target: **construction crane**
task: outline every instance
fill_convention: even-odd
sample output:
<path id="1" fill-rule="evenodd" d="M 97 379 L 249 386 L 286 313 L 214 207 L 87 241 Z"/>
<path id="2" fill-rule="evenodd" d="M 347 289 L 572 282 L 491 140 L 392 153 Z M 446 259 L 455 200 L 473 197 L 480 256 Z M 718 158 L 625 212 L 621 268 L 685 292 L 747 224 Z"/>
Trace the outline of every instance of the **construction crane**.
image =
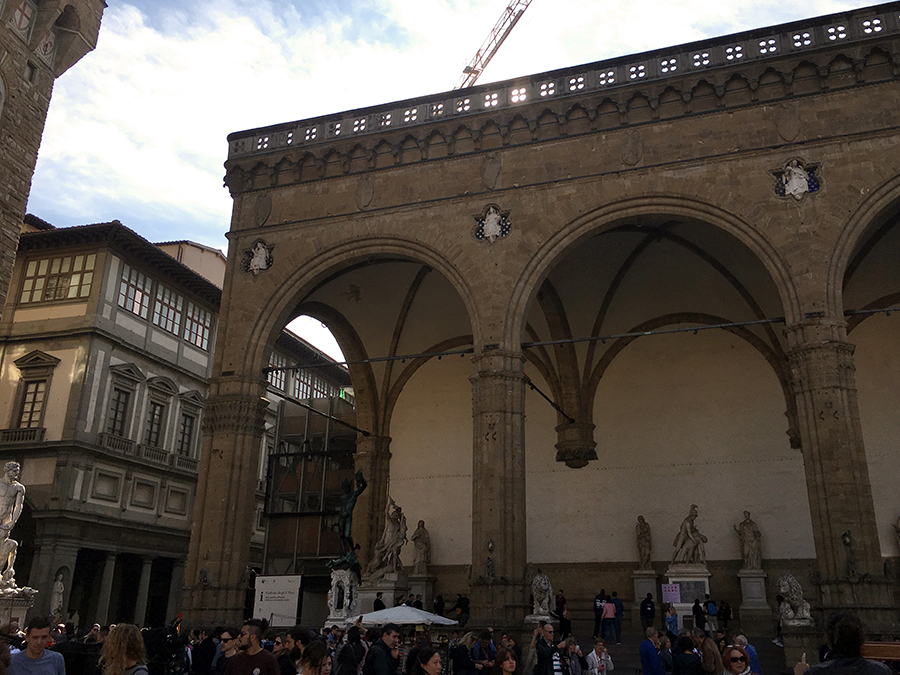
<path id="1" fill-rule="evenodd" d="M 468 65 L 464 68 L 462 77 L 455 89 L 463 89 L 473 86 L 483 71 L 533 0 L 511 0 L 504 12 L 481 47 Z"/>

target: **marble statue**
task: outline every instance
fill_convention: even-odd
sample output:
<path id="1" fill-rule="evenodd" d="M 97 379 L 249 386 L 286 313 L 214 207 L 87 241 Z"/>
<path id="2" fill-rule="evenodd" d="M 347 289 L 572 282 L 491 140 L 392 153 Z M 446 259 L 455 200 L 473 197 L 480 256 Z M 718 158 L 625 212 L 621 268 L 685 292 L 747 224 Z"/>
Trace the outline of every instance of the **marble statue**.
<path id="1" fill-rule="evenodd" d="M 638 523 L 636 527 L 636 535 L 639 554 L 639 570 L 651 569 L 651 530 L 649 525 L 645 520 L 643 516 L 639 514 L 638 519 Z"/>
<path id="2" fill-rule="evenodd" d="M 52 589 L 51 600 L 50 604 L 51 608 L 51 615 L 59 618 L 63 617 L 63 609 L 65 587 L 64 585 L 62 573 L 58 573 Z"/>
<path id="3" fill-rule="evenodd" d="M 761 569 L 761 533 L 757 525 L 750 517 L 750 511 L 743 511 L 744 520 L 733 526 L 740 539 L 743 559 L 743 569 Z"/>
<path id="4" fill-rule="evenodd" d="M 809 604 L 803 597 L 802 587 L 795 577 L 788 572 L 780 576 L 777 582 L 779 592 L 784 598 L 777 611 L 785 625 L 808 625 L 812 623 Z"/>
<path id="5" fill-rule="evenodd" d="M 427 575 L 427 567 L 430 562 L 430 551 L 431 547 L 430 536 L 425 526 L 424 520 L 420 520 L 416 529 L 410 539 L 413 543 L 414 547 L 413 574 L 420 575 Z"/>
<path id="6" fill-rule="evenodd" d="M 381 579 L 385 574 L 402 571 L 403 569 L 399 554 L 400 549 L 407 540 L 407 525 L 406 516 L 392 498 L 389 497 L 385 512 L 385 524 L 382 536 L 376 546 L 375 551 L 366 571 L 366 581 L 372 582 Z"/>
<path id="7" fill-rule="evenodd" d="M 706 562 L 705 543 L 709 540 L 696 529 L 695 521 L 698 515 L 698 508 L 696 504 L 692 504 L 688 515 L 683 521 L 673 543 L 675 550 L 672 557 L 672 563 L 684 563 L 693 564 Z"/>
<path id="8" fill-rule="evenodd" d="M 531 586 L 533 598 L 533 607 L 532 614 L 536 616 L 550 616 L 550 604 L 553 597 L 552 586 L 548 576 L 539 569 L 532 580 Z"/>
<path id="9" fill-rule="evenodd" d="M 10 534 L 21 514 L 24 503 L 25 488 L 18 480 L 21 466 L 15 461 L 6 462 L 4 475 L 0 479 L 0 562 L 3 566 L 0 576 L 0 589 L 15 588 L 14 569 L 18 545 L 17 541 L 10 539 Z"/>
<path id="10" fill-rule="evenodd" d="M 343 496 L 340 503 L 338 524 L 342 556 L 326 564 L 332 569 L 349 569 L 355 571 L 358 580 L 361 569 L 356 553 L 357 548 L 352 537 L 352 516 L 358 498 L 367 487 L 367 482 L 363 475 L 361 470 L 357 470 L 353 481 L 345 478 L 342 483 Z"/>
<path id="11" fill-rule="evenodd" d="M 785 193 L 798 199 L 809 191 L 808 177 L 807 172 L 800 167 L 797 160 L 791 160 L 785 169 L 783 178 L 785 186 Z"/>
<path id="12" fill-rule="evenodd" d="M 262 271 L 268 270 L 271 266 L 271 262 L 268 249 L 265 243 L 261 241 L 257 241 L 251 248 L 251 255 L 248 268 L 252 274 L 257 275 Z"/>

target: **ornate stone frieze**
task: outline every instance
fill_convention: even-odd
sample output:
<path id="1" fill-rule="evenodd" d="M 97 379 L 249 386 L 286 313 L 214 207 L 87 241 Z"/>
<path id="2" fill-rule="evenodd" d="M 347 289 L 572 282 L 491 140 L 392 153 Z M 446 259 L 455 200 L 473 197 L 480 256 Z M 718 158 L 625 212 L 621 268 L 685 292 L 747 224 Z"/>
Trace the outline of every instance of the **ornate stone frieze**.
<path id="1" fill-rule="evenodd" d="M 260 398 L 229 397 L 227 398 L 212 398 L 208 400 L 204 413 L 202 427 L 204 431 L 214 433 L 221 432 L 262 434 L 264 429 L 265 415 L 268 403 Z"/>

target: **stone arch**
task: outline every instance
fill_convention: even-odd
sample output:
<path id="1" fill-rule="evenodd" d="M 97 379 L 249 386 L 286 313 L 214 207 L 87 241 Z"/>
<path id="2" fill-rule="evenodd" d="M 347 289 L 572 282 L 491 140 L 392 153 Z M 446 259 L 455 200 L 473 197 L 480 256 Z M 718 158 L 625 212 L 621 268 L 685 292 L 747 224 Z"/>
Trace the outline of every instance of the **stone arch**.
<path id="1" fill-rule="evenodd" d="M 827 301 L 826 314 L 837 317 L 843 315 L 843 280 L 854 251 L 857 246 L 868 233 L 900 206 L 900 174 L 884 183 L 869 196 L 850 216 L 845 226 L 841 231 L 832 254 L 827 277 Z"/>
<path id="2" fill-rule="evenodd" d="M 374 238 L 366 240 L 353 240 L 340 242 L 318 253 L 315 257 L 289 275 L 259 308 L 259 319 L 248 336 L 249 348 L 244 351 L 243 373 L 259 373 L 267 364 L 268 357 L 280 332 L 296 312 L 297 307 L 302 305 L 303 296 L 320 283 L 336 272 L 352 264 L 374 256 L 387 255 L 409 259 L 431 267 L 443 275 L 453 287 L 464 304 L 470 324 L 477 335 L 480 324 L 474 294 L 458 269 L 440 253 L 420 243 L 391 238 Z"/>
<path id="3" fill-rule="evenodd" d="M 678 196 L 657 194 L 650 196 L 621 200 L 594 210 L 561 227 L 531 259 L 522 272 L 512 294 L 505 322 L 504 342 L 509 346 L 518 345 L 522 335 L 528 306 L 538 286 L 565 252 L 582 237 L 589 233 L 598 233 L 612 228 L 625 219 L 664 214 L 698 220 L 718 228 L 730 234 L 747 247 L 764 266 L 777 289 L 787 322 L 792 324 L 801 316 L 799 298 L 787 267 L 774 247 L 748 223 L 736 216 L 712 204 Z"/>

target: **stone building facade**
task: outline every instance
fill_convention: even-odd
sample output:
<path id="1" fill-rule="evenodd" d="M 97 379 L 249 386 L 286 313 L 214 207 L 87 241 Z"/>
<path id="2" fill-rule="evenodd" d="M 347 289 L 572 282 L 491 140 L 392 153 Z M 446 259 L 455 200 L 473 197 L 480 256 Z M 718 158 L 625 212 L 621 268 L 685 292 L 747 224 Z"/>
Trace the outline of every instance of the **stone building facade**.
<path id="1" fill-rule="evenodd" d="M 117 222 L 56 230 L 29 215 L 21 238 L 9 295 L 0 328 L 0 461 L 18 460 L 27 492 L 25 511 L 12 534 L 23 546 L 17 568 L 17 581 L 40 590 L 34 611 L 49 614 L 53 581 L 61 576 L 65 589 L 62 616 L 84 622 L 131 621 L 159 626 L 171 619 L 179 606 L 197 479 L 201 431 L 221 289 Z"/>
<path id="2" fill-rule="evenodd" d="M 897 625 L 896 581 L 886 571 L 898 553 L 895 529 L 900 503 L 891 479 L 898 471 L 898 320 L 884 312 L 900 301 L 900 108 L 900 2 L 425 97 L 231 134 L 225 181 L 235 201 L 195 520 L 186 572 L 187 584 L 196 584 L 202 569 L 216 580 L 188 599 L 187 616 L 199 620 L 214 606 L 238 616 L 254 515 L 258 449 L 266 419 L 264 368 L 281 329 L 297 314 L 313 315 L 331 328 L 350 363 L 358 423 L 356 461 L 371 483 L 357 505 L 354 537 L 368 557 L 379 535 L 388 494 L 431 531 L 438 593 L 469 592 L 475 619 L 498 625 L 519 623 L 528 610 L 527 564 L 538 564 L 584 608 L 601 586 L 628 597 L 637 560 L 634 521 L 642 513 L 653 528 L 652 566 L 661 576 L 673 554 L 669 542 L 692 503 L 698 505 L 715 595 L 739 606 L 740 551 L 733 527 L 748 509 L 761 527 L 770 599 L 780 573 L 794 572 L 819 610 L 855 606 L 873 626 Z M 234 500 L 234 520 L 225 528 L 214 510 L 223 492 Z"/>
<path id="3" fill-rule="evenodd" d="M 19 232 L 24 217 L 45 120 L 55 80 L 96 46 L 103 11 L 107 5 L 103 0 L 1 0 L 0 5 L 0 309 L 4 304 L 14 263 Z"/>

